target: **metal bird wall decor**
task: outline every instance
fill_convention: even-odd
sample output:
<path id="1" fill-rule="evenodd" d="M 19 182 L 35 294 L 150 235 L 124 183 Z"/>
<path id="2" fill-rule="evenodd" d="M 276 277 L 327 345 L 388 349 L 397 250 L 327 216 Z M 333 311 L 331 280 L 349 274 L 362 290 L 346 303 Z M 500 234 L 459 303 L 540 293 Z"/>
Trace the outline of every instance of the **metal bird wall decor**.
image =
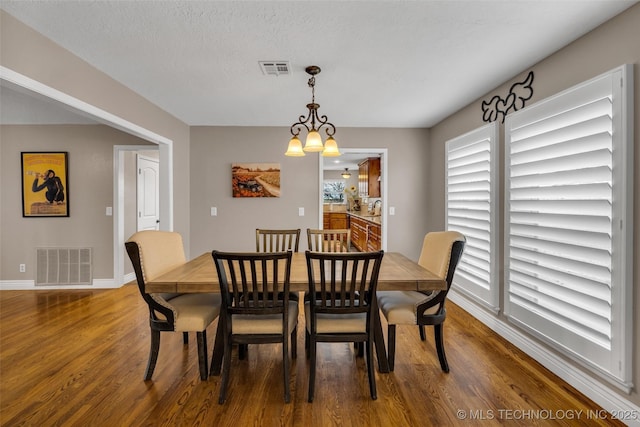
<path id="1" fill-rule="evenodd" d="M 505 117 L 510 111 L 517 111 L 524 108 L 525 104 L 533 95 L 532 83 L 534 79 L 534 74 L 531 70 L 524 81 L 514 83 L 511 87 L 508 94 L 504 99 L 497 95 L 493 96 L 489 102 L 482 100 L 483 121 L 490 123 L 499 119 L 504 123 Z"/>

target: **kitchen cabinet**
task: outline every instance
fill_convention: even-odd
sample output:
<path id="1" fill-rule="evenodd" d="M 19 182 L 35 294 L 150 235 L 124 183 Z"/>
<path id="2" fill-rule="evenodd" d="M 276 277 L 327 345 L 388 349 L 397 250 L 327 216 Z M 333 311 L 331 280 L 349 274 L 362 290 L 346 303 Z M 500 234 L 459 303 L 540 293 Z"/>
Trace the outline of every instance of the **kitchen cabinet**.
<path id="1" fill-rule="evenodd" d="M 359 194 L 363 197 L 377 198 L 381 197 L 380 184 L 379 178 L 381 174 L 381 165 L 380 158 L 369 158 L 359 164 L 359 176 L 358 174 Z"/>
<path id="2" fill-rule="evenodd" d="M 352 245 L 358 250 L 362 252 L 369 252 L 381 250 L 381 224 L 356 216 L 350 215 L 350 221 L 351 237 Z"/>
<path id="3" fill-rule="evenodd" d="M 379 224 L 370 223 L 369 225 L 367 243 L 367 252 L 372 252 L 377 251 L 381 249 L 381 228 Z"/>
<path id="4" fill-rule="evenodd" d="M 348 228 L 347 223 L 347 214 L 344 212 L 324 212 L 323 217 L 323 229 L 344 229 Z"/>

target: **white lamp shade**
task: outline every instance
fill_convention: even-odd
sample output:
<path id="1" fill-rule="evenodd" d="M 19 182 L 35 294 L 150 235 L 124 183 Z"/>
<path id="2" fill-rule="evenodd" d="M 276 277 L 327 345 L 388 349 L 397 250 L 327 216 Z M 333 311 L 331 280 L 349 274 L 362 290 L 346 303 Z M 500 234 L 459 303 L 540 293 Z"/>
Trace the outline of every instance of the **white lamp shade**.
<path id="1" fill-rule="evenodd" d="M 285 154 L 285 156 L 289 156 L 296 157 L 305 156 L 305 154 L 303 150 L 301 141 L 295 136 L 294 135 L 289 142 L 288 148 Z"/>
<path id="2" fill-rule="evenodd" d="M 318 152 L 323 151 L 323 145 L 322 140 L 320 134 L 316 131 L 310 131 L 307 136 L 304 148 L 304 151 L 309 152 Z"/>
<path id="3" fill-rule="evenodd" d="M 325 144 L 322 154 L 323 157 L 331 157 L 340 156 L 341 154 L 339 151 L 337 144 L 335 140 L 332 136 L 329 136 L 326 141 Z"/>

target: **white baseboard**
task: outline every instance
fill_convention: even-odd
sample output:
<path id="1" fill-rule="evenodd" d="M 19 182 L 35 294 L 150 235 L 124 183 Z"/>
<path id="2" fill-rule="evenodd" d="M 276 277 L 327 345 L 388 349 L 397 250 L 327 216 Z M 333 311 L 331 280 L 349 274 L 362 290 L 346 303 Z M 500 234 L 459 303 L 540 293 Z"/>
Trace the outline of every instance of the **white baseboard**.
<path id="1" fill-rule="evenodd" d="M 36 286 L 34 280 L 6 280 L 0 281 L 0 290 L 60 290 L 64 289 L 71 290 L 111 289 L 122 287 L 122 284 L 116 284 L 114 279 L 93 279 L 92 285 L 58 285 Z M 131 273 L 124 276 L 124 284 L 136 279 L 134 273 Z"/>
<path id="2" fill-rule="evenodd" d="M 463 295 L 451 289 L 448 295 L 449 299 L 488 327 L 544 366 L 552 372 L 616 417 L 621 419 L 627 425 L 640 427 L 640 407 L 627 399 L 606 383 L 588 375 L 584 372 L 556 355 L 551 351 L 530 338 L 525 334 L 508 323 L 496 317 L 486 310 L 475 304 Z"/>

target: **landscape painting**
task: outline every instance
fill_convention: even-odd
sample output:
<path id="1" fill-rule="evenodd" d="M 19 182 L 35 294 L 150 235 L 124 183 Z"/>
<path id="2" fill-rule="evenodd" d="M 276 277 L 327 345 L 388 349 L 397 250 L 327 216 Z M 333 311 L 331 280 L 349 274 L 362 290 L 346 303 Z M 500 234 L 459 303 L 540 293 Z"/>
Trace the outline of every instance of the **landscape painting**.
<path id="1" fill-rule="evenodd" d="M 232 189 L 233 197 L 280 197 L 280 163 L 232 163 Z"/>

